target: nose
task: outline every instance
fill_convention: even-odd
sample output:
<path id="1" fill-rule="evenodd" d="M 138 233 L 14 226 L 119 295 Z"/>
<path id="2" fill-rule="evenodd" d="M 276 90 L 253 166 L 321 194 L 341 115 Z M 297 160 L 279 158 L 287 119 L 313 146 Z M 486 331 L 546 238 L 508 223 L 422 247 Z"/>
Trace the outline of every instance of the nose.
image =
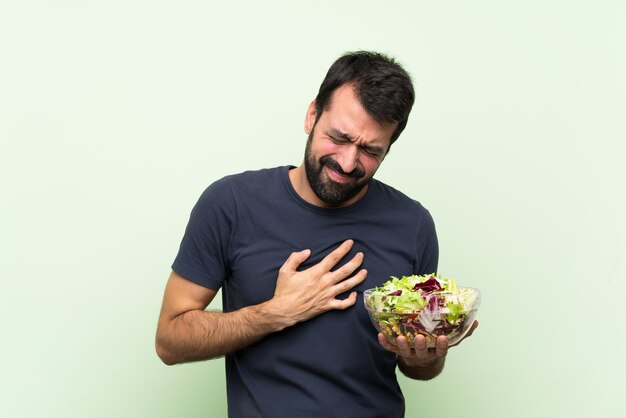
<path id="1" fill-rule="evenodd" d="M 348 146 L 343 147 L 342 151 L 338 157 L 337 160 L 345 174 L 349 174 L 357 168 L 359 151 L 358 146 L 351 144 Z"/>

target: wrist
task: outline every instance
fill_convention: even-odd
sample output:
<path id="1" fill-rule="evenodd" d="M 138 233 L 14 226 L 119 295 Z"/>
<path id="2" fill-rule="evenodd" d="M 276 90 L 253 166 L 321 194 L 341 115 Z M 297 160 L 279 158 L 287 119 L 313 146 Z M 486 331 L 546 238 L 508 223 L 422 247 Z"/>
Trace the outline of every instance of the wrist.
<path id="1" fill-rule="evenodd" d="M 429 380 L 434 378 L 440 374 L 443 370 L 445 361 L 445 357 L 439 357 L 426 362 L 421 362 L 415 365 L 408 365 L 403 357 L 398 356 L 397 363 L 400 370 L 404 375 L 412 379 L 421 380 Z"/>
<path id="2" fill-rule="evenodd" d="M 283 308 L 283 304 L 275 298 L 271 299 L 258 305 L 257 304 L 258 314 L 273 332 L 280 331 L 295 324 L 297 321 L 287 314 Z"/>
<path id="3" fill-rule="evenodd" d="M 443 366 L 443 364 L 445 361 L 445 357 L 436 357 L 433 359 L 425 360 L 421 360 L 407 361 L 408 359 L 402 356 L 398 355 L 397 359 L 400 364 L 406 367 L 424 369 L 431 369 Z"/>

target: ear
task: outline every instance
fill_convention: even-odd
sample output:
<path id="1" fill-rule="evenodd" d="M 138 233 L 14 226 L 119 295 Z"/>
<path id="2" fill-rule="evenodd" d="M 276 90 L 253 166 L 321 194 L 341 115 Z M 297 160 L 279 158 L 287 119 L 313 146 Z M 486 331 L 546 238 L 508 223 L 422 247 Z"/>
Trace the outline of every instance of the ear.
<path id="1" fill-rule="evenodd" d="M 306 113 L 304 126 L 304 130 L 307 135 L 310 134 L 310 133 L 313 128 L 317 115 L 316 106 L 316 102 L 314 99 L 309 105 Z"/>

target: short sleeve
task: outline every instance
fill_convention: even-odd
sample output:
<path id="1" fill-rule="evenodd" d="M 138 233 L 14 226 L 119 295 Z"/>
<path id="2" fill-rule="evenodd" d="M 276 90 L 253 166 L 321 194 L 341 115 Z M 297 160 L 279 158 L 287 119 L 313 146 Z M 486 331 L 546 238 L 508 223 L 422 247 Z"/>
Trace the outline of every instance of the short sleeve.
<path id="1" fill-rule="evenodd" d="M 428 210 L 424 209 L 423 219 L 418 234 L 418 255 L 417 260 L 419 264 L 415 266 L 416 268 L 417 274 L 422 275 L 436 273 L 438 267 L 439 251 L 438 242 L 434 220 Z"/>
<path id="2" fill-rule="evenodd" d="M 229 275 L 229 250 L 232 233 L 233 221 L 236 211 L 232 190 L 225 178 L 214 183 L 205 190 L 192 210 L 178 253 L 172 265 L 172 270 L 185 278 L 210 289 L 220 289 L 225 278 Z"/>

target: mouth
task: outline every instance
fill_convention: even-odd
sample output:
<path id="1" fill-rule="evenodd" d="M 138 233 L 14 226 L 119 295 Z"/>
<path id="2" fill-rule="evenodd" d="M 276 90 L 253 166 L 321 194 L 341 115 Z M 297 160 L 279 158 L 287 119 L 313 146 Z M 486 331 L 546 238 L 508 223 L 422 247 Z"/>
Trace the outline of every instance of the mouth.
<path id="1" fill-rule="evenodd" d="M 336 183 L 345 184 L 352 182 L 357 182 L 360 178 L 364 177 L 365 174 L 360 167 L 354 168 L 356 169 L 349 173 L 345 173 L 337 162 L 329 157 L 328 156 L 320 158 L 320 164 L 322 168 L 326 169 L 326 173 L 328 178 Z"/>
<path id="2" fill-rule="evenodd" d="M 347 183 L 354 181 L 354 176 L 340 173 L 331 167 L 327 166 L 325 166 L 326 171 L 328 176 L 331 180 L 335 182 L 344 184 Z"/>

